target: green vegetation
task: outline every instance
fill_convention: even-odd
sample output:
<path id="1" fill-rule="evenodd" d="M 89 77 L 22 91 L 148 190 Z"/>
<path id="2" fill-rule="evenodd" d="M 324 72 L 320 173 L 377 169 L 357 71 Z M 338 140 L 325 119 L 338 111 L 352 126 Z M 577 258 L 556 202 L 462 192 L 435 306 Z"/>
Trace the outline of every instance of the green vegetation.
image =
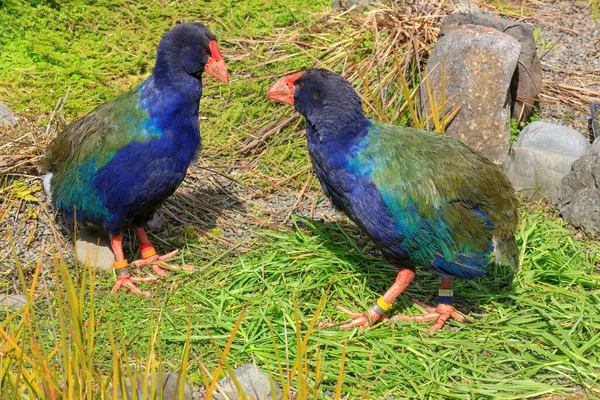
<path id="1" fill-rule="evenodd" d="M 64 111 L 68 119 L 86 112 L 100 103 L 137 84 L 151 72 L 157 44 L 162 34 L 178 22 L 195 20 L 205 22 L 221 40 L 224 54 L 229 46 L 226 39 L 237 37 L 242 29 L 246 34 L 239 39 L 271 33 L 279 26 L 288 26 L 297 21 L 308 19 L 310 12 L 322 11 L 325 1 L 307 3 L 296 0 L 263 3 L 259 1 L 240 2 L 230 1 L 147 2 L 111 1 L 69 1 L 65 2 L 8 0 L 0 3 L 0 26 L 4 27 L 0 35 L 0 82 L 0 98 L 15 111 L 49 112 L 70 86 L 71 90 Z M 235 70 L 246 68 L 261 59 L 261 54 L 252 53 L 233 66 Z M 235 91 L 239 86 L 233 86 L 230 90 Z M 244 87 L 246 93 L 252 88 Z"/>
<path id="2" fill-rule="evenodd" d="M 278 382 L 316 393 L 336 389 L 341 359 L 345 357 L 342 392 L 353 398 L 381 398 L 387 394 L 405 398 L 520 398 L 563 391 L 578 385 L 594 393 L 599 384 L 600 352 L 600 277 L 595 273 L 597 243 L 576 240 L 564 223 L 541 210 L 525 212 L 518 236 L 522 265 L 517 274 L 495 266 L 486 278 L 469 282 L 457 282 L 455 289 L 459 309 L 469 310 L 469 321 L 430 336 L 426 325 L 386 322 L 364 331 L 346 331 L 333 328 L 314 330 L 315 316 L 321 314 L 320 320 L 343 321 L 346 317 L 333 307 L 337 305 L 365 310 L 395 277 L 395 270 L 380 259 L 364 254 L 372 249 L 352 227 L 319 223 L 295 218 L 295 231 L 263 233 L 260 249 L 248 252 L 236 260 L 206 266 L 190 277 L 174 274 L 159 286 L 145 285 L 154 292 L 151 302 L 134 296 L 105 296 L 111 285 L 107 275 L 94 277 L 85 269 L 71 279 L 64 263 L 55 263 L 60 290 L 50 296 L 59 309 L 48 308 L 48 300 L 42 296 L 0 325 L 0 334 L 16 334 L 20 347 L 7 343 L 9 356 L 3 359 L 3 374 L 22 363 L 28 369 L 50 358 L 50 366 L 57 369 L 57 359 L 74 356 L 63 351 L 83 352 L 76 358 L 79 375 L 72 378 L 82 386 L 101 375 L 107 391 L 112 374 L 126 377 L 134 373 L 127 366 L 136 365 L 143 371 L 183 369 L 193 382 L 211 381 L 202 366 L 214 371 L 225 348 L 228 368 L 253 360 L 269 370 Z M 421 271 L 417 280 L 398 301 L 391 312 L 423 313 L 409 301 L 410 297 L 435 302 L 438 282 L 431 274 Z M 297 359 L 306 376 L 289 377 Z M 24 335 L 22 326 L 30 323 L 35 320 L 31 336 Z M 2 380 L 4 393 L 11 393 L 11 378 Z M 60 383 L 60 375 L 51 368 L 51 382 Z"/>
<path id="3" fill-rule="evenodd" d="M 315 323 L 346 321 L 335 305 L 363 311 L 392 283 L 397 271 L 374 254 L 373 245 L 343 218 L 337 225 L 292 217 L 293 229 L 256 229 L 254 237 L 234 244 L 224 233 L 230 226 L 214 226 L 197 216 L 201 201 L 190 197 L 198 177 L 191 176 L 166 207 L 182 222 L 165 226 L 157 250 L 184 249 L 176 262 L 199 266 L 194 274 L 172 273 L 158 284 L 141 285 L 154 295 L 148 300 L 125 294 L 110 295 L 114 276 L 65 262 L 59 250 L 65 248 L 58 233 L 49 242 L 3 235 L 0 248 L 9 247 L 13 241 L 52 250 L 54 258 L 42 257 L 40 263 L 18 263 L 16 253 L 0 262 L 0 288 L 12 286 L 11 273 L 19 274 L 19 291 L 28 295 L 28 305 L 17 311 L 0 310 L 0 394 L 20 399 L 26 391 L 33 398 L 108 398 L 125 379 L 158 371 L 177 372 L 195 384 L 210 388 L 227 372 L 244 363 L 255 362 L 297 398 L 360 398 L 524 398 L 584 389 L 591 396 L 600 396 L 600 280 L 597 268 L 598 244 L 569 229 L 551 210 L 524 203 L 518 239 L 522 250 L 519 272 L 493 266 L 487 278 L 455 284 L 457 308 L 469 316 L 469 324 L 455 324 L 431 337 L 425 325 L 385 322 L 366 330 L 319 329 Z M 205 21 L 217 36 L 232 75 L 229 87 L 207 78 L 201 106 L 203 142 L 202 165 L 237 166 L 236 181 L 262 194 L 282 189 L 311 194 L 317 202 L 323 200 L 310 173 L 300 119 L 292 115 L 283 127 L 276 127 L 292 110 L 263 100 L 268 85 L 282 74 L 322 63 L 339 72 L 344 70 L 364 97 L 368 115 L 397 123 L 422 123 L 412 116 L 422 54 L 407 54 L 388 30 L 374 31 L 356 16 L 322 17 L 331 1 L 166 1 L 0 0 L 0 100 L 19 113 L 22 123 L 16 132 L 8 130 L 0 145 L 15 137 L 22 147 L 7 147 L 20 162 L 41 153 L 47 139 L 46 128 L 57 103 L 70 88 L 62 114 L 69 122 L 109 98 L 141 82 L 151 71 L 156 46 L 162 34 L 178 21 Z M 35 170 L 30 163 L 2 178 L 0 222 L 7 223 L 11 208 L 21 210 L 16 224 L 46 214 Z M 436 302 L 437 279 L 426 271 L 420 271 L 417 280 L 391 309 L 395 313 L 422 314 L 410 299 Z M 391 27 L 407 24 L 404 11 L 384 14 Z M 432 114 L 430 124 L 441 131 L 446 122 Z M 254 209 L 246 211 L 261 220 L 267 211 Z M 431 32 L 426 28 L 423 44 L 431 43 Z M 433 106 L 448 116 L 442 100 Z M 130 242 L 126 253 L 136 254 Z M 255 229 L 249 223 L 237 229 Z"/>
<path id="4" fill-rule="evenodd" d="M 600 1 L 598 0 L 588 0 L 588 3 L 592 11 L 592 16 L 597 19 L 600 14 Z"/>
<path id="5" fill-rule="evenodd" d="M 515 142 L 517 140 L 520 133 L 526 126 L 538 119 L 540 112 L 538 107 L 534 107 L 532 112 L 530 116 L 528 117 L 526 121 L 522 121 L 518 122 L 515 118 L 511 118 L 510 123 L 511 138 L 511 142 Z"/>

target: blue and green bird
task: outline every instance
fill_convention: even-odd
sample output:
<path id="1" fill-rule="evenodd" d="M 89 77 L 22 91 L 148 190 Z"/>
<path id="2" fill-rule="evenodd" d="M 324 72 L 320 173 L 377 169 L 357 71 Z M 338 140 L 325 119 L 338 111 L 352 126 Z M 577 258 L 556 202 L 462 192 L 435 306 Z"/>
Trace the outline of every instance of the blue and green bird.
<path id="1" fill-rule="evenodd" d="M 51 197 L 52 203 L 68 217 L 101 225 L 110 235 L 118 279 L 112 291 L 124 286 L 138 294 L 150 295 L 136 287 L 138 281 L 151 281 L 155 278 L 137 278 L 130 275 L 122 247 L 123 230 L 132 227 L 137 236 L 143 259 L 136 261 L 136 265 L 150 265 L 159 276 L 165 275 L 160 262 L 173 256 L 176 251 L 163 256 L 157 255 L 144 230 L 146 220 L 177 188 L 184 179 L 187 169 L 199 150 L 201 142 L 199 127 L 199 103 L 202 93 L 202 77 L 204 71 L 227 83 L 228 72 L 215 37 L 207 27 L 200 23 L 185 23 L 174 27 L 163 36 L 159 44 L 153 73 L 137 87 L 101 105 L 83 117 L 71 123 L 48 145 L 43 162 L 46 173 L 43 180 L 46 191 Z"/>
<path id="2" fill-rule="evenodd" d="M 392 320 L 436 321 L 431 329 L 440 329 L 449 318 L 465 320 L 452 306 L 452 278 L 472 279 L 484 276 L 492 251 L 496 262 L 517 267 L 519 252 L 513 235 L 518 223 L 517 200 L 512 186 L 497 166 L 462 142 L 443 135 L 422 130 L 385 124 L 366 118 L 360 98 L 348 81 L 333 72 L 321 69 L 310 69 L 281 79 L 272 86 L 267 95 L 271 99 L 291 104 L 306 118 L 306 133 L 310 158 L 323 189 L 334 205 L 358 225 L 378 245 L 386 259 L 399 268 L 397 279 L 387 292 L 365 313 L 356 313 L 343 309 L 353 319 L 342 327 L 367 326 L 385 317 L 395 298 L 405 290 L 414 277 L 416 267 L 431 268 L 441 279 L 438 307 L 430 307 L 418 302 L 429 314 L 421 316 L 393 316 Z"/>

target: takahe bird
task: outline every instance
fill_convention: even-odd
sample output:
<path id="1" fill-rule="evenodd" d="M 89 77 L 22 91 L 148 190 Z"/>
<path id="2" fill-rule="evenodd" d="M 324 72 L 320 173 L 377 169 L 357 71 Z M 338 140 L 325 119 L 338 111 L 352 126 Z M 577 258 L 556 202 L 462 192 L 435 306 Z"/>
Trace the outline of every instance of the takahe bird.
<path id="1" fill-rule="evenodd" d="M 156 280 L 153 277 L 137 278 L 130 275 L 122 247 L 123 231 L 131 226 L 138 239 L 143 259 L 136 261 L 136 265 L 150 265 L 159 276 L 165 275 L 160 262 L 172 257 L 177 251 L 158 257 L 144 230 L 144 223 L 159 205 L 173 193 L 185 177 L 186 171 L 200 147 L 201 139 L 199 129 L 199 103 L 202 93 L 202 75 L 205 71 L 223 82 L 228 83 L 228 72 L 215 37 L 207 27 L 200 23 L 185 23 L 172 28 L 162 38 L 159 44 L 153 73 L 137 87 L 101 105 L 80 119 L 71 123 L 48 146 L 42 163 L 48 173 L 43 177 L 44 186 L 54 205 L 68 217 L 97 224 L 104 227 L 110 235 L 111 245 L 116 259 L 114 266 L 118 279 L 111 291 L 115 292 L 123 285 L 136 294 L 151 295 L 138 289 L 135 282 Z"/>
<path id="2" fill-rule="evenodd" d="M 438 307 L 430 307 L 417 302 L 429 313 L 423 316 L 394 316 L 392 320 L 436 321 L 431 329 L 440 329 L 451 316 L 461 322 L 465 319 L 452 308 L 452 278 L 472 279 L 485 275 L 491 252 L 495 250 L 496 262 L 517 267 L 517 250 L 514 234 L 518 220 L 516 199 L 513 188 L 496 165 L 458 140 L 427 131 L 385 124 L 365 118 L 361 100 L 348 81 L 333 72 L 320 69 L 310 69 L 280 79 L 269 90 L 267 98 L 291 104 L 305 117 L 308 148 L 312 163 L 324 191 L 336 207 L 346 213 L 378 246 L 384 255 L 399 271 L 395 284 L 364 314 L 341 309 L 354 319 L 342 327 L 368 326 L 385 316 L 395 298 L 406 289 L 415 276 L 415 266 L 430 267 L 441 279 Z"/>

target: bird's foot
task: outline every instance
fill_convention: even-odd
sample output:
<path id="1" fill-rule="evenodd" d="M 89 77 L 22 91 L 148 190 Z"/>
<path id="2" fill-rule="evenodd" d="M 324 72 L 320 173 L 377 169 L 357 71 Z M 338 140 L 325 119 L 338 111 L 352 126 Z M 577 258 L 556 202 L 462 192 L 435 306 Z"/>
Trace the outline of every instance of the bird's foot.
<path id="1" fill-rule="evenodd" d="M 152 282 L 157 280 L 153 277 L 145 277 L 143 278 L 133 277 L 127 273 L 126 274 L 117 276 L 117 281 L 111 290 L 112 293 L 116 293 L 121 287 L 125 287 L 135 294 L 144 296 L 148 298 L 151 296 L 150 292 L 140 290 L 135 283 L 142 282 Z"/>
<path id="2" fill-rule="evenodd" d="M 424 309 L 428 314 L 417 316 L 395 315 L 389 319 L 393 321 L 406 321 L 425 322 L 436 321 L 430 328 L 430 330 L 434 331 L 442 328 L 448 319 L 453 318 L 460 322 L 465 322 L 465 317 L 461 315 L 449 304 L 440 304 L 436 307 L 426 305 L 417 300 L 413 299 L 412 301 Z"/>
<path id="3" fill-rule="evenodd" d="M 367 311 L 367 313 L 352 312 L 342 306 L 338 306 L 337 308 L 348 315 L 353 319 L 341 325 L 341 328 L 346 329 L 357 327 L 366 327 L 370 326 L 374 324 L 379 320 L 387 318 L 387 314 L 380 314 L 372 308 Z M 319 325 L 320 329 L 321 328 L 329 327 L 335 325 L 332 323 L 324 323 Z"/>
<path id="4" fill-rule="evenodd" d="M 165 270 L 182 270 L 190 272 L 194 272 L 194 268 L 190 266 L 183 266 L 181 267 L 166 263 L 163 261 L 169 260 L 177 254 L 179 250 L 174 250 L 164 255 L 160 256 L 155 253 L 152 255 L 139 260 L 134 261 L 134 265 L 139 266 L 151 265 L 152 269 L 158 276 L 163 277 L 167 275 Z M 144 255 L 144 251 L 142 251 L 142 255 Z"/>

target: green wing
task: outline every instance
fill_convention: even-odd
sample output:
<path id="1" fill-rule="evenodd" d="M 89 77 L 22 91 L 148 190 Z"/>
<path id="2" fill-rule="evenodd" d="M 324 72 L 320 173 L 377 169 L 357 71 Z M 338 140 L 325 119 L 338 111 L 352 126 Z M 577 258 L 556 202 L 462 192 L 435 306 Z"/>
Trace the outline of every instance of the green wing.
<path id="1" fill-rule="evenodd" d="M 113 99 L 101 105 L 80 119 L 71 123 L 51 142 L 47 148 L 43 163 L 46 171 L 59 172 L 65 168 L 73 168 L 96 159 L 96 168 L 100 168 L 110 161 L 116 151 L 133 141 L 146 141 L 161 134 L 152 125 L 148 113 L 141 105 L 138 87 Z"/>
<path id="2" fill-rule="evenodd" d="M 416 261 L 423 262 L 431 259 L 434 254 L 441 253 L 447 261 L 464 252 L 489 252 L 492 235 L 502 238 L 511 237 L 517 223 L 515 198 L 512 188 L 497 166 L 459 141 L 431 132 L 383 124 L 373 121 L 359 152 L 352 162 L 351 167 L 361 173 L 369 176 L 380 192 L 388 208 L 398 224 L 398 228 L 404 236 L 410 238 L 408 244 Z"/>

